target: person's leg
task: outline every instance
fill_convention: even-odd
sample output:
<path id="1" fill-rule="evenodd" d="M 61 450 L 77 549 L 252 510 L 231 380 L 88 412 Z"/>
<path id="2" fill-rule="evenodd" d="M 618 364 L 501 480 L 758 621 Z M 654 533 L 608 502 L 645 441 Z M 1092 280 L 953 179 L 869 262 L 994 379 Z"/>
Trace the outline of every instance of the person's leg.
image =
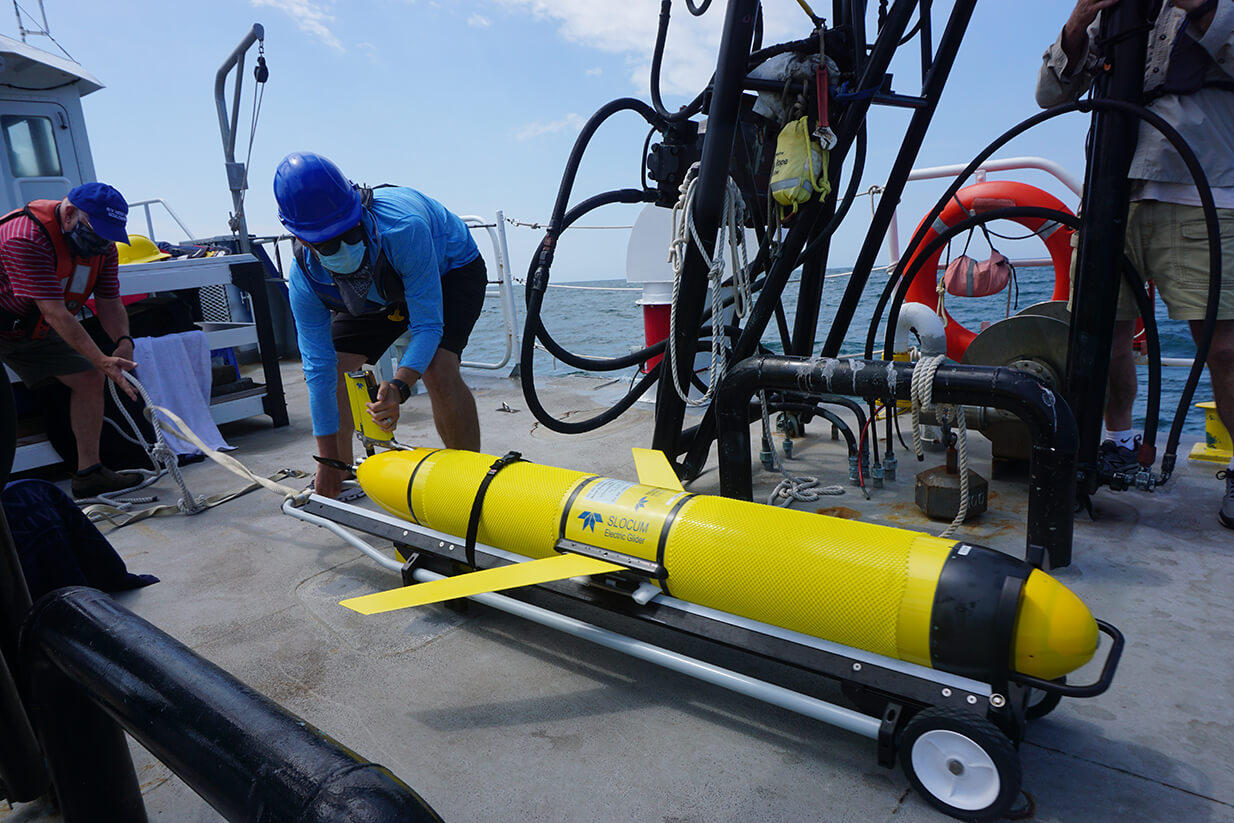
<path id="1" fill-rule="evenodd" d="M 366 356 L 361 354 L 337 352 L 338 366 L 337 401 L 339 416 L 339 425 L 337 437 L 339 459 L 349 464 L 353 461 L 353 446 L 356 440 L 354 432 L 354 422 L 346 384 L 346 373 L 360 369 L 366 361 Z"/>
<path id="2" fill-rule="evenodd" d="M 461 376 L 459 354 L 439 348 L 422 377 L 431 402 L 435 426 L 446 448 L 480 451 L 480 431 L 477 411 L 474 397 Z"/>
<path id="3" fill-rule="evenodd" d="M 70 418 L 72 430 L 76 441 L 78 471 L 84 470 L 99 463 L 99 442 L 103 418 L 103 397 L 104 375 L 94 368 L 85 371 L 56 376 L 58 380 L 70 389 Z"/>
<path id="4" fill-rule="evenodd" d="M 1206 361 L 1213 390 L 1218 415 L 1228 431 L 1234 432 L 1234 320 L 1218 320 L 1210 349 Z M 1189 324 L 1193 338 L 1198 340 L 1204 321 L 1190 320 Z"/>
<path id="5" fill-rule="evenodd" d="M 1107 432 L 1125 431 L 1132 428 L 1132 411 L 1138 388 L 1132 343 L 1134 328 L 1134 320 L 1119 320 L 1115 322 L 1111 349 L 1109 375 L 1109 386 L 1104 417 Z"/>
<path id="6" fill-rule="evenodd" d="M 1206 361 L 1213 390 L 1217 413 L 1227 431 L 1234 432 L 1234 320 L 1218 320 L 1209 353 Z M 1226 489 L 1218 515 L 1220 523 L 1234 530 L 1234 457 L 1229 465 L 1223 472 L 1218 473 L 1218 478 L 1226 481 Z M 1198 340 L 1202 330 L 1203 321 L 1191 320 L 1189 324 L 1193 337 Z"/>

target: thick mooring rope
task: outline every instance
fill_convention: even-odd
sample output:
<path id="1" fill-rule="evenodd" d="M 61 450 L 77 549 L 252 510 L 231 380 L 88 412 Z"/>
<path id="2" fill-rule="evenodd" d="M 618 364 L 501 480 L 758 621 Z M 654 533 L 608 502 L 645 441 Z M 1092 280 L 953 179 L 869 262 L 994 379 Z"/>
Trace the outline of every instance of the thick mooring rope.
<path id="1" fill-rule="evenodd" d="M 967 447 L 967 437 L 964 407 L 960 405 L 940 404 L 936 407 L 932 399 L 932 387 L 937 369 L 947 358 L 943 355 L 922 357 L 914 367 L 911 384 L 911 413 L 914 450 L 919 460 L 923 457 L 922 439 L 920 429 L 920 411 L 935 408 L 939 423 L 950 422 L 955 428 L 957 441 L 958 467 L 960 478 L 960 497 L 958 511 L 951 524 L 937 536 L 944 538 L 950 537 L 964 521 L 967 515 L 969 495 Z"/>

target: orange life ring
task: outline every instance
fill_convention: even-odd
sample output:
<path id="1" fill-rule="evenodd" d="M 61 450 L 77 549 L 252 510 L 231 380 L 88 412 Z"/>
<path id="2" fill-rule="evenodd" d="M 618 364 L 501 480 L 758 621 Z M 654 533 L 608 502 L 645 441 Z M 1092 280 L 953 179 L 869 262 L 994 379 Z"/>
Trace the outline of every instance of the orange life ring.
<path id="1" fill-rule="evenodd" d="M 1067 206 L 1051 194 L 1033 186 L 1013 181 L 987 181 L 965 187 L 956 192 L 933 225 L 926 233 L 919 248 L 923 248 L 944 230 L 975 214 L 1012 206 L 1036 206 L 1073 214 Z M 1016 217 L 1011 219 L 1033 232 L 1037 232 L 1048 248 L 1055 272 L 1055 282 L 1052 300 L 1068 300 L 1070 295 L 1071 241 L 1073 231 L 1070 227 L 1039 217 Z M 937 282 L 938 263 L 942 252 L 941 248 L 925 260 L 906 293 L 905 300 L 924 304 L 937 311 L 938 305 Z M 946 314 L 947 356 L 958 363 L 976 335 Z"/>

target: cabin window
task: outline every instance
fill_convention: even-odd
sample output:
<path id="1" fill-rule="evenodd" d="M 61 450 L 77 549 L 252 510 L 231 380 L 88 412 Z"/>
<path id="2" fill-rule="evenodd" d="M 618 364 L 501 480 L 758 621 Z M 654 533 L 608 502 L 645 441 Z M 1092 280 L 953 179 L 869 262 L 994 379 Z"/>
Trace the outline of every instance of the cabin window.
<path id="1" fill-rule="evenodd" d="M 15 178 L 39 177 L 62 177 L 62 167 L 56 147 L 53 125 L 48 117 L 28 115 L 0 115 L 0 130 L 3 134 L 10 167 Z"/>

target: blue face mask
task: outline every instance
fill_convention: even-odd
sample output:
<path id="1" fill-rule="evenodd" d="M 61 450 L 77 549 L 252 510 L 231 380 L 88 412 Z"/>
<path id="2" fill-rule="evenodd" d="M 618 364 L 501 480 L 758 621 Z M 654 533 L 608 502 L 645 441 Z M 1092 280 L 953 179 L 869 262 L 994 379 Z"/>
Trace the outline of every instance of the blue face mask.
<path id="1" fill-rule="evenodd" d="M 363 241 L 355 243 L 342 243 L 336 253 L 328 255 L 319 254 L 319 260 L 324 268 L 337 274 L 351 274 L 357 271 L 364 259 L 366 247 Z"/>

